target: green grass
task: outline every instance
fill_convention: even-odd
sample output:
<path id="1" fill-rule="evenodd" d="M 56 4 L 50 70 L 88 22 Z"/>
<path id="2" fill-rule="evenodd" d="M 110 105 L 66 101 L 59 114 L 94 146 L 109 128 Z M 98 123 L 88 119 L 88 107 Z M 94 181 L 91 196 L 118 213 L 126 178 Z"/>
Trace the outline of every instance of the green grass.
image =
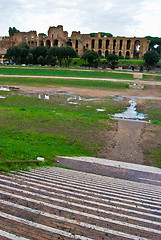
<path id="1" fill-rule="evenodd" d="M 150 81 L 148 80 L 152 80 L 155 81 L 153 80 L 157 81 L 161 81 L 161 76 L 160 76 L 153 74 L 153 75 L 149 73 L 148 75 L 143 74 L 143 80 Z"/>
<path id="2" fill-rule="evenodd" d="M 99 80 L 94 81 L 92 80 L 87 80 L 69 79 L 58 79 L 46 78 L 42 78 L 18 77 L 0 77 L 0 84 L 3 85 L 3 84 L 6 85 L 6 84 L 11 85 L 27 85 L 38 86 L 42 85 L 42 86 L 46 85 L 61 86 L 67 86 L 80 87 L 84 87 L 99 88 L 122 89 L 129 88 L 129 84 L 128 83 L 120 82 L 102 81 L 104 80 L 99 81 Z"/>
<path id="3" fill-rule="evenodd" d="M 62 96 L 55 95 L 49 100 L 44 100 L 33 97 L 14 95 L 10 94 L 6 99 L 0 99 L 0 170 L 5 171 L 25 169 L 27 170 L 37 166 L 45 166 L 52 165 L 55 156 L 59 155 L 68 156 L 96 156 L 100 150 L 104 145 L 104 133 L 112 128 L 109 118 L 108 113 L 114 113 L 122 110 L 122 106 L 126 108 L 127 104 L 122 102 L 108 101 L 83 102 L 79 105 L 70 105 L 67 101 L 68 96 Z M 43 163 L 30 161 L 38 159 L 36 157 L 44 157 L 46 161 Z M 96 111 L 97 108 L 106 107 L 106 111 L 101 113 Z"/>
<path id="4" fill-rule="evenodd" d="M 154 161 L 157 166 L 157 167 L 161 168 L 161 149 L 157 147 L 156 148 L 151 150 L 150 156 Z"/>
<path id="5" fill-rule="evenodd" d="M 129 66 L 127 67 L 131 66 L 135 66 L 133 67 L 138 66 L 144 66 L 145 65 L 145 61 L 141 59 L 119 59 L 119 66 Z"/>
<path id="6" fill-rule="evenodd" d="M 140 105 L 138 103 L 137 109 L 138 111 L 148 115 L 148 119 L 152 121 L 152 123 L 160 125 L 161 119 L 161 104 L 160 100 L 146 100 L 146 104 Z"/>
<path id="7" fill-rule="evenodd" d="M 94 78 L 108 78 L 127 79 L 133 79 L 133 75 L 129 74 L 109 72 L 105 71 L 87 71 L 69 70 L 60 69 L 50 68 L 43 68 L 35 67 L 37 68 L 23 67 L 15 67 L 17 68 L 11 67 L 0 67 L 0 74 L 9 75 L 20 75 L 47 76 L 67 77 L 75 77 Z"/>

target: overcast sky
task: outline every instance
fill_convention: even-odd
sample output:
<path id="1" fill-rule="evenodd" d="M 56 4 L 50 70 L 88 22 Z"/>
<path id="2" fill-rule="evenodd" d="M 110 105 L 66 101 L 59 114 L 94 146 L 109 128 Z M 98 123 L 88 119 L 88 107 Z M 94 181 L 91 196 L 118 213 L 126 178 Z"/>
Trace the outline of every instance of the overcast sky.
<path id="1" fill-rule="evenodd" d="M 9 27 L 15 27 L 21 31 L 26 31 L 35 30 L 39 33 L 47 33 L 49 26 L 63 25 L 65 31 L 68 31 L 70 37 L 71 31 L 81 31 L 81 33 L 102 32 L 109 32 L 116 36 L 122 36 L 131 37 L 129 36 L 143 37 L 148 35 L 161 37 L 161 0 L 0 0 L 0 15 L 1 19 L 0 28 L 0 36 L 7 36 Z"/>

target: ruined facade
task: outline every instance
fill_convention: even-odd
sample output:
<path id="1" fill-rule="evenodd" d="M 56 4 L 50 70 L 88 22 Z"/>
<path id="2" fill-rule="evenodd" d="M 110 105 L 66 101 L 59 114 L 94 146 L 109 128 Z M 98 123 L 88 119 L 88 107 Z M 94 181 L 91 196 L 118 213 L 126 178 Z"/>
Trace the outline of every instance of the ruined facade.
<path id="1" fill-rule="evenodd" d="M 1 40 L 0 41 L 0 49 L 6 50 L 11 47 L 18 45 L 22 42 L 26 42 L 29 46 L 31 48 L 38 46 L 45 46 L 48 48 L 55 46 L 71 46 L 77 51 L 79 56 L 82 56 L 86 50 L 92 50 L 98 52 L 99 55 L 103 55 L 105 58 L 109 54 L 113 53 L 119 56 L 127 57 L 127 56 L 131 59 L 136 58 L 143 59 L 144 54 L 148 51 L 149 44 L 149 40 L 145 38 L 138 38 L 134 37 L 129 38 L 125 37 L 101 37 L 101 33 L 97 33 L 94 38 L 89 35 L 91 34 L 81 34 L 79 30 L 78 32 L 74 31 L 72 32 L 71 37 L 68 37 L 68 32 L 63 30 L 63 26 L 59 25 L 56 27 L 50 27 L 48 31 L 48 35 L 43 34 L 41 33 L 37 35 L 37 31 L 24 32 L 20 32 L 16 33 L 11 37 L 7 37 Z"/>

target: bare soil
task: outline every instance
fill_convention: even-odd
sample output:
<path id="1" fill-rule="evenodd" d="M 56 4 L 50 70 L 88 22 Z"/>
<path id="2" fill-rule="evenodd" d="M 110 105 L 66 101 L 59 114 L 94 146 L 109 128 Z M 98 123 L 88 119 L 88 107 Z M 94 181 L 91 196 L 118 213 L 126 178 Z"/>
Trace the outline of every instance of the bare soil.
<path id="1" fill-rule="evenodd" d="M 12 87 L 16 87 L 21 88 L 25 90 L 40 91 L 48 92 L 49 91 L 53 91 L 57 90 L 74 92 L 76 94 L 80 95 L 84 97 L 94 97 L 103 98 L 107 97 L 111 95 L 115 95 L 122 96 L 124 95 L 129 96 L 152 97 L 161 97 L 161 86 L 156 86 L 154 85 L 150 86 L 146 86 L 146 88 L 144 90 L 140 89 L 126 89 L 122 90 L 114 89 L 108 89 L 84 88 L 86 87 L 78 88 L 74 87 L 50 86 L 38 87 L 21 85 L 17 86 L 18 85 Z"/>

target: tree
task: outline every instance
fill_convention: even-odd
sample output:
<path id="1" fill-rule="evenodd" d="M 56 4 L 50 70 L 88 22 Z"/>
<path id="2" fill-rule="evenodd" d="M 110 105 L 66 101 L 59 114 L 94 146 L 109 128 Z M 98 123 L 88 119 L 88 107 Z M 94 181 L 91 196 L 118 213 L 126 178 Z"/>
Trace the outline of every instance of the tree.
<path id="1" fill-rule="evenodd" d="M 160 59 L 159 55 L 156 51 L 150 50 L 152 51 L 147 51 L 144 55 L 144 59 L 147 66 L 148 67 L 154 67 Z"/>
<path id="2" fill-rule="evenodd" d="M 39 64 L 44 65 L 45 63 L 44 57 L 43 56 L 39 56 L 37 61 L 38 63 Z"/>
<path id="3" fill-rule="evenodd" d="M 13 28 L 9 27 L 9 31 L 7 32 L 9 32 L 9 36 L 13 36 L 15 32 L 16 33 L 21 32 L 19 30 L 14 27 Z"/>
<path id="4" fill-rule="evenodd" d="M 33 54 L 31 53 L 29 53 L 26 58 L 26 63 L 31 64 L 33 63 Z"/>
<path id="5" fill-rule="evenodd" d="M 71 61 L 71 59 L 77 57 L 78 56 L 76 51 L 71 47 L 64 47 L 63 51 L 64 50 L 63 52 L 64 56 L 64 57 L 66 64 L 66 65 L 68 68 Z"/>
<path id="6" fill-rule="evenodd" d="M 17 64 L 21 63 L 20 62 L 21 56 L 20 58 L 21 54 L 21 49 L 19 47 L 15 46 L 13 47 L 8 49 L 5 55 L 5 57 L 7 60 L 15 62 Z"/>
<path id="7" fill-rule="evenodd" d="M 161 38 L 159 37 L 146 36 L 146 37 L 149 41 L 150 39 L 149 50 L 153 50 L 158 52 L 160 55 L 160 59 L 161 57 Z"/>
<path id="8" fill-rule="evenodd" d="M 108 64 L 111 69 L 115 69 L 115 68 L 118 63 L 118 61 L 119 57 L 117 55 L 113 54 L 109 54 L 106 59 L 107 59 Z"/>
<path id="9" fill-rule="evenodd" d="M 97 52 L 89 50 L 87 50 L 83 55 L 82 57 L 83 59 L 88 61 L 90 67 L 94 66 L 95 67 L 99 66 L 98 65 L 99 56 Z"/>
<path id="10" fill-rule="evenodd" d="M 33 55 L 33 63 L 35 64 L 39 63 L 36 61 L 38 61 L 38 57 L 42 56 L 44 58 L 44 60 L 47 54 L 47 48 L 43 46 L 38 46 L 38 47 L 30 49 L 30 53 L 34 54 Z"/>
<path id="11" fill-rule="evenodd" d="M 113 37 L 113 35 L 111 33 L 101 32 L 101 37 Z"/>

